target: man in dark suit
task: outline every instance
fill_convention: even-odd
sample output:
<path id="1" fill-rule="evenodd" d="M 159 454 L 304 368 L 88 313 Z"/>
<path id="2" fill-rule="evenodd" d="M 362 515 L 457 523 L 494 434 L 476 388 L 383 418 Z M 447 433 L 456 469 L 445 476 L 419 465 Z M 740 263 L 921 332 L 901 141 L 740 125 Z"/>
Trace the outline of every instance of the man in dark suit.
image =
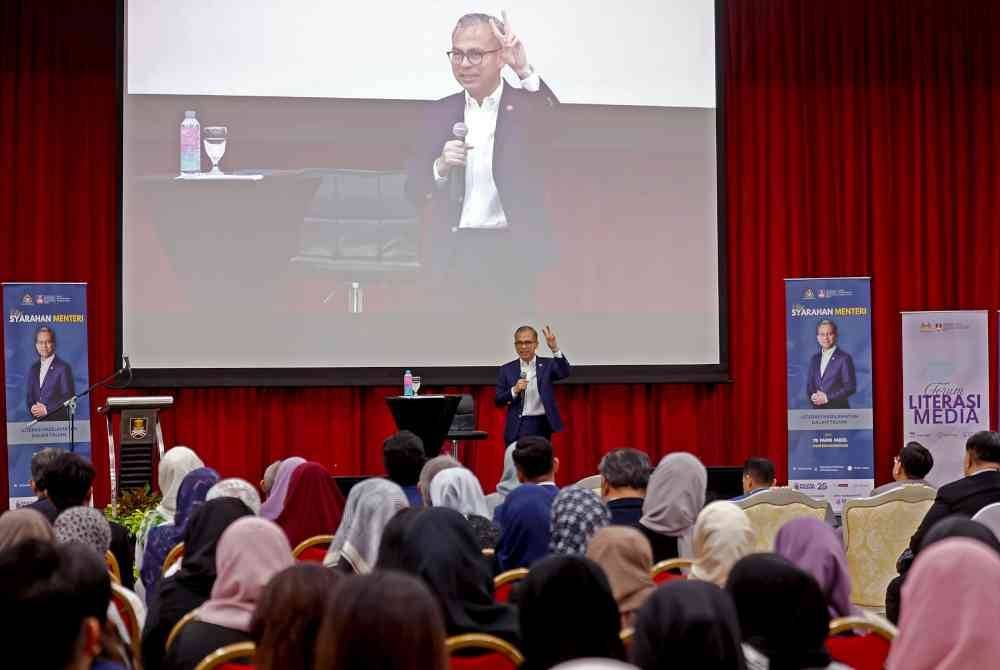
<path id="1" fill-rule="evenodd" d="M 808 398 L 814 409 L 846 409 L 850 407 L 848 398 L 856 392 L 857 388 L 855 369 L 852 356 L 837 346 L 837 325 L 832 320 L 824 319 L 817 324 L 816 336 L 821 350 L 812 356 L 809 367 L 806 388 Z"/>
<path id="2" fill-rule="evenodd" d="M 515 331 L 514 340 L 518 358 L 502 366 L 499 371 L 496 389 L 496 405 L 508 407 L 504 436 L 505 444 L 509 444 L 524 436 L 539 436 L 549 439 L 552 433 L 562 430 L 563 425 L 556 404 L 553 383 L 570 376 L 570 364 L 559 349 L 555 335 L 548 325 L 543 330 L 547 344 L 554 356 L 550 358 L 536 356 L 538 341 L 537 331 L 530 326 L 521 326 Z"/>
<path id="3" fill-rule="evenodd" d="M 545 205 L 546 150 L 551 137 L 552 114 L 558 100 L 528 62 L 524 45 L 514 33 L 505 13 L 503 21 L 484 14 L 469 14 L 460 18 L 452 34 L 452 48 L 448 53 L 453 75 L 464 91 L 432 103 L 413 158 L 407 165 L 406 195 L 419 207 L 425 207 L 424 264 L 442 285 L 441 295 L 463 299 L 450 301 L 457 306 L 485 301 L 523 308 L 535 302 L 535 274 L 552 260 L 553 246 Z M 520 88 L 513 87 L 500 76 L 506 67 L 520 79 Z M 466 137 L 458 140 L 452 130 L 459 121 L 469 129 Z"/>
<path id="4" fill-rule="evenodd" d="M 66 419 L 65 409 L 57 412 L 58 406 L 75 394 L 72 368 L 55 354 L 56 340 L 55 332 L 49 326 L 42 326 L 35 332 L 35 347 L 40 359 L 28 369 L 26 384 L 26 404 L 28 411 L 33 418 Z"/>

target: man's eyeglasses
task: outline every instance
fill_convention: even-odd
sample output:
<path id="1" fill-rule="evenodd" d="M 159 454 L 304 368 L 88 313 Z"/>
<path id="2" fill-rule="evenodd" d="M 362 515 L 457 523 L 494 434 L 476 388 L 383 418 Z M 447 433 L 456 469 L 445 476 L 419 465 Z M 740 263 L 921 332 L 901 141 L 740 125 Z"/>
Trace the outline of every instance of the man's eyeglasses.
<path id="1" fill-rule="evenodd" d="M 501 48 L 488 51 L 471 50 L 467 52 L 459 50 L 451 50 L 446 52 L 446 54 L 454 65 L 461 65 L 463 60 L 467 60 L 471 65 L 477 65 L 481 64 L 485 55 L 501 51 Z"/>

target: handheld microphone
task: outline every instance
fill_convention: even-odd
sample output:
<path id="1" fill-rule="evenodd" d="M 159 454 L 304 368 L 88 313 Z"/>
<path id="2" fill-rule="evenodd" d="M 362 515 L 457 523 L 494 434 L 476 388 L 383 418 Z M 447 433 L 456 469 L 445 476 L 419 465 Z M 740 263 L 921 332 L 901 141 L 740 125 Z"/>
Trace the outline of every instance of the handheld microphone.
<path id="1" fill-rule="evenodd" d="M 451 171 L 450 179 L 451 183 L 450 185 L 452 202 L 460 204 L 463 202 L 465 193 L 465 177 L 466 171 L 464 167 L 454 167 Z M 468 127 L 464 122 L 460 121 L 454 124 L 452 130 L 453 136 L 464 143 L 468 133 Z"/>

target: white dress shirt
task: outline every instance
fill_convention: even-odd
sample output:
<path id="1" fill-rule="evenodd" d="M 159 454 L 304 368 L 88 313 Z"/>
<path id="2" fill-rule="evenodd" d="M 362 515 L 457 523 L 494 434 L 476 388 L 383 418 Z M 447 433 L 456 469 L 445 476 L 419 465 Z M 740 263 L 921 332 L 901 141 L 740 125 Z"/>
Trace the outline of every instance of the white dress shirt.
<path id="1" fill-rule="evenodd" d="M 473 148 L 467 152 L 465 174 L 465 194 L 458 229 L 500 229 L 508 227 L 508 223 L 493 176 L 493 160 L 495 132 L 504 84 L 502 78 L 496 89 L 479 104 L 466 90 L 464 118 L 468 131 L 465 142 Z M 540 76 L 533 71 L 529 76 L 521 81 L 522 89 L 536 93 L 540 88 Z M 447 182 L 448 177 L 440 177 L 435 164 L 432 168 L 436 184 L 440 186 Z"/>
<path id="2" fill-rule="evenodd" d="M 39 381 L 39 385 L 40 389 L 43 384 L 48 371 L 54 359 L 54 354 L 46 358 L 40 360 Z"/>
<path id="3" fill-rule="evenodd" d="M 524 391 L 524 399 L 522 409 L 521 416 L 541 416 L 546 414 L 545 409 L 541 399 L 538 387 L 537 374 L 537 356 L 534 356 L 528 363 L 520 359 L 521 374 L 527 380 L 528 384 Z M 554 357 L 561 358 L 563 355 L 561 350 L 553 353 Z M 511 390 L 513 396 L 515 395 L 513 386 Z"/>
<path id="4" fill-rule="evenodd" d="M 833 345 L 830 349 L 821 351 L 820 372 L 820 376 L 823 376 L 828 365 L 837 347 Z"/>

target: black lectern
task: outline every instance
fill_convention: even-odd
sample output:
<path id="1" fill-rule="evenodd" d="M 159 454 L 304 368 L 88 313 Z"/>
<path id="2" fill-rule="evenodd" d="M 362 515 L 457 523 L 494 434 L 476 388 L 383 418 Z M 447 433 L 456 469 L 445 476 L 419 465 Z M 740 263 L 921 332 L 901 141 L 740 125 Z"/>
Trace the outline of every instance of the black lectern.
<path id="1" fill-rule="evenodd" d="M 422 439 L 427 457 L 432 458 L 439 454 L 444 440 L 449 431 L 453 418 L 461 398 L 459 395 L 427 395 L 425 396 L 394 396 L 386 397 L 386 402 L 399 430 L 410 430 Z"/>

